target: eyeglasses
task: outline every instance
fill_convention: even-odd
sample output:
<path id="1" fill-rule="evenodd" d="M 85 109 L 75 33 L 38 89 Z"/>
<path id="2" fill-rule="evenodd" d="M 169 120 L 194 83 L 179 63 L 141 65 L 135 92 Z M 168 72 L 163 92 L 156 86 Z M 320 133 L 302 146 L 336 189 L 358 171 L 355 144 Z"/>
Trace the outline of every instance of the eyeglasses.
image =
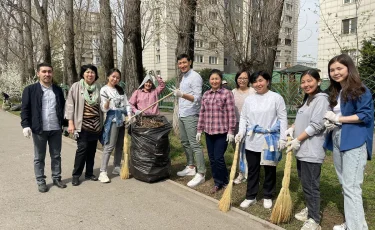
<path id="1" fill-rule="evenodd" d="M 248 81 L 248 79 L 246 78 L 239 78 L 236 80 L 241 81 Z"/>

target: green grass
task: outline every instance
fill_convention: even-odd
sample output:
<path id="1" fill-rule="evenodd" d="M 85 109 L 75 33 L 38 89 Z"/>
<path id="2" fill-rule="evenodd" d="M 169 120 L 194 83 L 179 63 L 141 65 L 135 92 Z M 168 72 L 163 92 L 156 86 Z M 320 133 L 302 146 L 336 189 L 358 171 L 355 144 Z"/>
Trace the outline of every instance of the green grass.
<path id="1" fill-rule="evenodd" d="M 344 210 L 343 197 L 341 193 L 341 188 L 336 175 L 331 153 L 328 151 L 325 161 L 322 167 L 320 188 L 321 190 L 321 203 L 322 221 L 321 223 L 322 229 L 331 229 L 336 224 L 340 224 L 344 221 L 343 216 Z M 375 229 L 375 218 L 373 214 L 375 211 L 375 172 L 374 161 L 368 161 L 367 163 L 363 188 L 363 199 L 367 222 L 370 229 Z M 180 170 L 184 167 L 186 160 L 179 138 L 172 134 L 170 136 L 171 149 L 172 169 L 171 179 L 184 185 L 192 178 L 181 178 L 176 176 L 176 172 Z M 292 168 L 290 186 L 289 187 L 293 202 L 293 215 L 301 210 L 304 206 L 304 197 L 297 174 L 296 163 L 294 158 Z M 204 138 L 203 137 L 202 146 L 204 151 L 207 169 L 206 178 L 207 182 L 199 186 L 196 190 L 218 200 L 222 197 L 222 191 L 214 195 L 209 193 L 213 185 L 213 181 L 209 164 Z M 263 208 L 263 199 L 262 188 L 257 196 L 258 203 L 244 210 L 245 211 L 268 221 L 271 214 L 271 210 L 267 210 Z M 239 205 L 245 197 L 246 189 L 246 183 L 233 186 L 232 198 L 233 206 L 239 208 Z M 283 155 L 283 160 L 277 165 L 277 180 L 275 200 L 280 190 L 285 162 L 285 155 Z M 282 227 L 288 229 L 300 229 L 304 224 L 293 217 L 289 223 L 280 225 Z M 225 156 L 228 172 L 230 171 L 234 151 L 232 146 L 228 146 Z M 260 188 L 263 187 L 263 171 L 261 171 L 261 183 Z"/>

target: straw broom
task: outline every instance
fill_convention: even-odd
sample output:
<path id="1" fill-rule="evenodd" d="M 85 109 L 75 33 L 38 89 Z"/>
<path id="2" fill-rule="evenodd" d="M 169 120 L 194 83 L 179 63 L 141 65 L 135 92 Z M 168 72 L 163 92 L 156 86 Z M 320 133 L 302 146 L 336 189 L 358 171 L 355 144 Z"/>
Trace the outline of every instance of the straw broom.
<path id="1" fill-rule="evenodd" d="M 120 175 L 121 179 L 125 180 L 129 178 L 130 174 L 129 173 L 129 164 L 128 166 L 129 158 L 129 137 L 128 130 L 126 127 L 125 131 L 124 140 L 123 154 L 124 160 L 123 166 L 122 164 Z"/>
<path id="2" fill-rule="evenodd" d="M 232 190 L 233 186 L 233 182 L 236 172 L 237 165 L 238 163 L 239 147 L 240 143 L 236 143 L 235 151 L 233 159 L 229 181 L 228 185 L 225 190 L 220 200 L 218 205 L 220 210 L 224 212 L 225 212 L 229 211 L 231 204 Z"/>
<path id="3" fill-rule="evenodd" d="M 282 182 L 282 187 L 278 196 L 271 214 L 270 221 L 275 224 L 278 224 L 287 222 L 290 220 L 292 213 L 292 201 L 289 189 L 290 179 L 292 160 L 292 150 L 287 153 L 284 172 L 284 176 Z M 292 138 L 288 137 L 288 141 L 292 140 L 290 139 Z"/>

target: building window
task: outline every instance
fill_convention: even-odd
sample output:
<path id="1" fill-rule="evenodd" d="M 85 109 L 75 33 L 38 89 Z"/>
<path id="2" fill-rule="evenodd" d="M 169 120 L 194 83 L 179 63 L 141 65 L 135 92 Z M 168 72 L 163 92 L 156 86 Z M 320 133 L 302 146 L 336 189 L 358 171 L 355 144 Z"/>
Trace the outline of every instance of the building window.
<path id="1" fill-rule="evenodd" d="M 291 55 L 291 51 L 290 50 L 286 50 L 284 51 L 285 55 Z"/>
<path id="2" fill-rule="evenodd" d="M 210 56 L 209 59 L 209 64 L 218 64 L 218 58 L 213 56 Z"/>
<path id="3" fill-rule="evenodd" d="M 274 67 L 277 68 L 281 68 L 281 63 L 279 62 L 274 62 Z"/>
<path id="4" fill-rule="evenodd" d="M 217 33 L 218 29 L 214 27 L 210 27 L 209 30 L 212 35 L 217 35 Z"/>
<path id="5" fill-rule="evenodd" d="M 155 45 L 157 48 L 160 47 L 160 38 L 156 38 L 155 43 Z"/>
<path id="6" fill-rule="evenodd" d="M 201 9 L 197 9 L 196 11 L 196 15 L 197 19 L 201 19 L 202 15 L 202 10 Z"/>
<path id="7" fill-rule="evenodd" d="M 224 65 L 227 66 L 228 64 L 228 59 L 226 58 L 224 58 Z"/>
<path id="8" fill-rule="evenodd" d="M 236 19 L 235 23 L 236 25 L 236 27 L 240 27 L 241 25 L 241 20 L 240 19 Z"/>
<path id="9" fill-rule="evenodd" d="M 209 48 L 212 49 L 216 49 L 217 47 L 217 42 L 210 42 L 209 44 Z"/>
<path id="10" fill-rule="evenodd" d="M 291 63 L 289 62 L 285 62 L 285 67 L 287 67 L 287 68 L 291 67 Z"/>
<path id="11" fill-rule="evenodd" d="M 194 56 L 194 61 L 197 63 L 203 63 L 204 61 L 204 56 L 202 55 L 198 55 L 198 54 Z"/>
<path id="12" fill-rule="evenodd" d="M 279 45 L 282 45 L 281 39 L 279 37 L 278 42 L 277 44 Z"/>
<path id="13" fill-rule="evenodd" d="M 195 47 L 198 48 L 202 48 L 203 46 L 203 41 L 201 40 L 195 40 Z"/>
<path id="14" fill-rule="evenodd" d="M 342 34 L 352 34 L 356 33 L 357 25 L 357 18 L 350 18 L 352 19 L 348 19 L 342 20 Z"/>
<path id="15" fill-rule="evenodd" d="M 210 11 L 209 14 L 209 19 L 217 20 L 218 16 L 218 14 L 219 13 Z"/>
<path id="16" fill-rule="evenodd" d="M 292 11 L 293 9 L 293 5 L 289 3 L 286 3 L 285 8 L 286 6 L 286 11 Z"/>
<path id="17" fill-rule="evenodd" d="M 290 39 L 285 39 L 285 45 L 290 46 L 292 45 L 292 40 Z"/>
<path id="18" fill-rule="evenodd" d="M 100 64 L 101 60 L 100 56 L 95 56 L 95 62 L 96 64 Z"/>
<path id="19" fill-rule="evenodd" d="M 210 0 L 210 4 L 215 4 L 216 5 L 217 4 L 217 0 Z"/>
<path id="20" fill-rule="evenodd" d="M 276 51 L 276 56 L 280 57 L 281 55 L 281 51 L 279 50 Z"/>
<path id="21" fill-rule="evenodd" d="M 236 5 L 236 11 L 237 13 L 241 13 L 242 11 L 241 6 L 240 5 Z"/>
<path id="22" fill-rule="evenodd" d="M 156 55 L 156 63 L 160 63 L 160 55 Z"/>
<path id="23" fill-rule="evenodd" d="M 292 33 L 292 28 L 286 27 L 285 26 L 284 31 L 286 35 L 291 35 Z"/>
<path id="24" fill-rule="evenodd" d="M 156 70 L 156 75 L 161 75 L 161 71 L 160 70 Z"/>
<path id="25" fill-rule="evenodd" d="M 292 17 L 287 15 L 285 18 L 286 22 L 291 23 L 292 23 Z"/>
<path id="26" fill-rule="evenodd" d="M 357 2 L 357 0 L 343 0 L 343 3 L 346 4 Z"/>
<path id="27" fill-rule="evenodd" d="M 196 24 L 195 31 L 197 32 L 201 32 L 202 30 L 202 24 Z"/>

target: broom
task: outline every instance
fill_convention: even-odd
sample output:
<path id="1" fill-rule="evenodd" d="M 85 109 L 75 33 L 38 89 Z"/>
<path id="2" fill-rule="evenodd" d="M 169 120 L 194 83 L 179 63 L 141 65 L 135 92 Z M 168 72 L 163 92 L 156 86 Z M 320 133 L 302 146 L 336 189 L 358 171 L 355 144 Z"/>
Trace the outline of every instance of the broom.
<path id="1" fill-rule="evenodd" d="M 292 201 L 289 189 L 290 179 L 291 170 L 292 158 L 292 150 L 287 153 L 286 158 L 284 173 L 284 176 L 282 182 L 282 187 L 278 196 L 271 214 L 270 221 L 275 224 L 278 224 L 287 222 L 290 220 L 292 213 Z M 288 137 L 288 141 L 290 141 L 292 137 Z"/>
<path id="2" fill-rule="evenodd" d="M 224 212 L 225 212 L 229 211 L 231 204 L 231 200 L 233 184 L 234 177 L 235 177 L 239 152 L 239 147 L 240 143 L 236 143 L 235 151 L 232 164 L 231 171 L 229 179 L 230 179 L 228 185 L 225 190 L 220 200 L 218 205 L 220 210 Z"/>
<path id="3" fill-rule="evenodd" d="M 121 168 L 121 170 L 120 175 L 121 179 L 125 180 L 129 178 L 130 174 L 129 173 L 129 164 L 128 166 L 129 158 L 129 140 L 128 129 L 125 129 L 124 142 L 123 152 L 124 162 Z"/>

